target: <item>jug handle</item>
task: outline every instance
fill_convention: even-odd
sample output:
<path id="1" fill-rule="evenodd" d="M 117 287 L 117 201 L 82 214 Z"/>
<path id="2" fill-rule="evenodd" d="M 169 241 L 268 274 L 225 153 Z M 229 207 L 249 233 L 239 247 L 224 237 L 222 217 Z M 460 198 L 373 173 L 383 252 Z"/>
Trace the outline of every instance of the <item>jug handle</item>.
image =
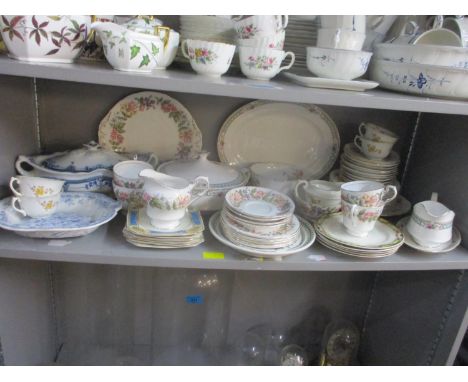
<path id="1" fill-rule="evenodd" d="M 191 195 L 191 200 L 189 204 L 189 205 L 194 201 L 201 197 L 202 196 L 208 191 L 209 187 L 209 181 L 207 177 L 200 176 L 194 179 L 192 191 L 191 189 L 190 193 Z"/>
<path id="2" fill-rule="evenodd" d="M 298 200 L 303 203 L 306 203 L 306 201 L 301 198 L 298 191 L 300 186 L 305 186 L 309 183 L 305 180 L 299 180 L 296 184 L 295 188 L 294 189 L 294 197 Z"/>
<path id="3" fill-rule="evenodd" d="M 438 200 L 438 194 L 437 192 L 433 192 L 431 195 L 431 199 L 429 200 L 437 202 Z"/>

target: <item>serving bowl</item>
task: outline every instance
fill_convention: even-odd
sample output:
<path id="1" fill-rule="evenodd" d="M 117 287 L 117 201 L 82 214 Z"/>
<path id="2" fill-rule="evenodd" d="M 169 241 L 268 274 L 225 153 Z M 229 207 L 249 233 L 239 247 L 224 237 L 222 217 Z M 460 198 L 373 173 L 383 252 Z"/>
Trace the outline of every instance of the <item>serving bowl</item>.
<path id="1" fill-rule="evenodd" d="M 307 47 L 307 66 L 310 71 L 319 77 L 346 80 L 352 80 L 362 76 L 367 70 L 372 53 L 370 52 L 335 49 L 331 49 L 314 47 Z"/>

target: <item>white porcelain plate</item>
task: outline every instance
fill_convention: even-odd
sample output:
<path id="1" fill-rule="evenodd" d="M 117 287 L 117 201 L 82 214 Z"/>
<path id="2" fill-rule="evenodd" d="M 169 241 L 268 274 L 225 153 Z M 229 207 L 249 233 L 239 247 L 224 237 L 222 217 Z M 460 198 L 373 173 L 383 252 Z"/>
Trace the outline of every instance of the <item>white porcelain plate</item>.
<path id="1" fill-rule="evenodd" d="M 176 100 L 162 93 L 146 91 L 129 95 L 118 102 L 108 113 L 100 123 L 98 132 L 99 143 L 103 148 L 121 152 L 154 153 L 163 161 L 179 158 L 192 158 L 199 155 L 202 145 L 202 135 L 195 121 L 187 109 Z"/>
<path id="2" fill-rule="evenodd" d="M 121 203 L 105 195 L 99 193 L 85 192 L 62 192 L 59 205 L 55 213 L 46 217 L 36 218 L 24 217 L 12 209 L 10 196 L 0 201 L 0 227 L 4 229 L 13 231 L 19 235 L 34 238 L 67 238 L 81 236 L 91 233 L 100 226 L 113 219 L 121 208 Z"/>
<path id="3" fill-rule="evenodd" d="M 443 253 L 451 251 L 460 245 L 461 241 L 461 234 L 459 230 L 454 226 L 452 232 L 452 239 L 447 243 L 442 244 L 436 247 L 426 247 L 422 246 L 413 240 L 410 234 L 407 232 L 406 227 L 407 222 L 410 218 L 407 216 L 398 221 L 397 226 L 401 229 L 405 236 L 404 243 L 410 247 L 415 249 L 421 252 L 430 253 Z"/>
<path id="4" fill-rule="evenodd" d="M 340 144 L 340 139 L 337 127 L 330 117 L 322 110 L 315 105 L 286 103 L 266 101 L 254 101 L 242 107 L 233 113 L 225 122 L 220 131 L 217 144 L 220 161 L 233 165 L 247 166 L 257 162 L 276 162 L 289 164 L 300 170 L 306 179 L 318 179 L 328 172 L 335 162 L 339 152 Z"/>
<path id="5" fill-rule="evenodd" d="M 300 85 L 308 87 L 317 88 L 334 89 L 356 91 L 363 91 L 375 88 L 379 86 L 378 82 L 362 80 L 343 80 L 323 78 L 311 76 L 303 76 L 291 73 L 283 73 L 284 77 L 285 76 L 294 82 Z"/>

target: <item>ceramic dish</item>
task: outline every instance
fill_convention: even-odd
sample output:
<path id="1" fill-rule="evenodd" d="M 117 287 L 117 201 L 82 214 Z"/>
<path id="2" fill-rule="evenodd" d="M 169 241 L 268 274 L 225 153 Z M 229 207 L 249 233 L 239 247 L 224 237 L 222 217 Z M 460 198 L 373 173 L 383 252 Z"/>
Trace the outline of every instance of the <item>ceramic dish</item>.
<path id="1" fill-rule="evenodd" d="M 377 82 L 364 80 L 344 80 L 324 78 L 317 77 L 311 76 L 304 76 L 292 73 L 283 73 L 283 75 L 298 84 L 307 87 L 329 89 L 333 89 L 355 91 L 363 91 L 375 88 L 380 85 Z"/>
<path id="2" fill-rule="evenodd" d="M 56 212 L 52 215 L 41 218 L 34 218 L 24 217 L 14 211 L 10 204 L 12 198 L 7 198 L 0 201 L 0 227 L 4 229 L 13 231 L 19 235 L 34 238 L 65 238 L 76 237 L 86 235 L 92 232 L 102 225 L 113 219 L 121 208 L 121 203 L 99 193 L 79 192 L 62 192 L 60 202 Z"/>
<path id="3" fill-rule="evenodd" d="M 394 168 L 398 166 L 400 162 L 400 157 L 396 152 L 392 151 L 388 157 L 381 160 L 373 160 L 366 157 L 357 149 L 353 143 L 349 143 L 344 146 L 344 154 L 346 158 L 355 163 L 362 166 L 364 165 L 367 167 L 377 169 L 384 169 Z"/>
<path id="4" fill-rule="evenodd" d="M 435 247 L 425 247 L 421 245 L 414 241 L 410 234 L 406 231 L 406 225 L 410 217 L 404 217 L 397 223 L 397 227 L 399 227 L 403 232 L 405 236 L 404 242 L 408 246 L 417 250 L 421 252 L 430 253 L 445 253 L 451 251 L 460 245 L 461 241 L 461 234 L 459 230 L 454 226 L 452 230 L 452 238 L 449 242 L 439 245 Z"/>
<path id="5" fill-rule="evenodd" d="M 378 82 L 384 88 L 397 91 L 425 96 L 432 96 L 448 98 L 468 99 L 468 69 L 453 68 L 438 66 L 419 64 L 394 62 L 376 59 L 372 61 L 370 68 L 370 78 Z"/>
<path id="6" fill-rule="evenodd" d="M 302 171 L 305 179 L 318 179 L 328 172 L 335 162 L 339 152 L 340 142 L 339 132 L 335 124 L 323 110 L 314 105 L 272 102 L 268 101 L 254 101 L 242 107 L 232 114 L 224 123 L 218 136 L 217 148 L 221 161 L 232 165 L 247 166 L 259 162 L 273 162 L 289 164 Z"/>
<path id="7" fill-rule="evenodd" d="M 381 59 L 401 63 L 412 63 L 430 65 L 434 65 L 468 69 L 468 52 L 466 48 L 438 45 L 400 45 L 388 43 L 383 44 L 376 44 L 374 51 L 374 59 Z"/>
<path id="8" fill-rule="evenodd" d="M 119 101 L 108 113 L 100 123 L 98 132 L 99 143 L 103 148 L 123 152 L 133 152 L 137 153 L 148 152 L 156 153 L 161 161 L 165 161 L 177 158 L 191 158 L 199 155 L 202 145 L 202 135 L 195 121 L 187 109 L 176 100 L 162 93 L 147 91 L 130 95 Z"/>
<path id="9" fill-rule="evenodd" d="M 210 219 L 209 224 L 209 228 L 214 237 L 222 243 L 229 247 L 234 249 L 239 252 L 254 257 L 260 257 L 271 258 L 280 260 L 284 256 L 290 255 L 304 250 L 308 248 L 314 243 L 316 235 L 312 226 L 308 222 L 301 218 L 299 218 L 301 225 L 300 231 L 301 233 L 300 238 L 294 243 L 288 247 L 276 249 L 257 249 L 238 245 L 233 243 L 224 235 L 220 222 L 220 213 L 216 212 Z"/>

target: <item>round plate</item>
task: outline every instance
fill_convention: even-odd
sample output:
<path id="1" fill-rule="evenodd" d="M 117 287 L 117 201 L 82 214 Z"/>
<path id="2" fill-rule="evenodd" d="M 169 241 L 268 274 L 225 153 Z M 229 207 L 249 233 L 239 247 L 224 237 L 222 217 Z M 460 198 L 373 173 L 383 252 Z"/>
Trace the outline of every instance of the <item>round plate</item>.
<path id="1" fill-rule="evenodd" d="M 445 253 L 451 251 L 460 245 L 461 241 L 461 234 L 459 230 L 454 226 L 452 232 L 452 240 L 439 246 L 430 248 L 422 246 L 414 241 L 411 236 L 406 229 L 406 224 L 410 217 L 407 216 L 398 221 L 397 226 L 401 229 L 405 236 L 404 243 L 410 247 L 415 249 L 421 252 L 430 253 Z"/>
<path id="2" fill-rule="evenodd" d="M 190 158 L 198 156 L 202 147 L 202 135 L 194 119 L 185 107 L 173 98 L 161 93 L 148 91 L 132 94 L 122 99 L 111 109 L 101 122 L 99 126 L 99 144 L 106 149 L 122 152 L 146 153 L 151 152 L 156 153 L 159 159 L 163 161 L 179 158 Z"/>
<path id="3" fill-rule="evenodd" d="M 328 172 L 335 162 L 339 153 L 340 141 L 338 130 L 335 124 L 327 114 L 315 105 L 273 102 L 269 101 L 254 101 L 242 107 L 232 114 L 224 123 L 219 133 L 217 147 L 221 161 L 232 165 L 248 166 L 253 163 L 260 162 L 277 162 L 289 164 L 303 172 L 305 179 L 318 179 Z"/>
<path id="4" fill-rule="evenodd" d="M 349 143 L 344 146 L 344 154 L 351 160 L 355 162 L 360 163 L 365 166 L 368 166 L 372 168 L 393 167 L 397 166 L 400 162 L 400 157 L 396 152 L 392 151 L 387 158 L 379 160 L 374 159 L 370 159 L 364 156 L 356 147 L 353 143 Z"/>
<path id="5" fill-rule="evenodd" d="M 314 243 L 316 235 L 313 228 L 310 223 L 299 217 L 298 218 L 301 223 L 301 236 L 300 240 L 292 245 L 284 248 L 270 250 L 264 249 L 258 249 L 236 245 L 228 240 L 223 233 L 220 223 L 220 213 L 218 212 L 213 214 L 209 221 L 209 228 L 214 237 L 222 243 L 244 254 L 255 257 L 278 258 L 300 252 L 310 247 Z"/>
<path id="6" fill-rule="evenodd" d="M 351 81 L 343 80 L 331 79 L 315 77 L 311 76 L 302 76 L 291 73 L 284 72 L 284 77 L 285 76 L 294 82 L 303 86 L 315 88 L 338 89 L 342 90 L 361 91 L 372 89 L 378 86 L 377 82 L 362 80 L 349 80 Z"/>

